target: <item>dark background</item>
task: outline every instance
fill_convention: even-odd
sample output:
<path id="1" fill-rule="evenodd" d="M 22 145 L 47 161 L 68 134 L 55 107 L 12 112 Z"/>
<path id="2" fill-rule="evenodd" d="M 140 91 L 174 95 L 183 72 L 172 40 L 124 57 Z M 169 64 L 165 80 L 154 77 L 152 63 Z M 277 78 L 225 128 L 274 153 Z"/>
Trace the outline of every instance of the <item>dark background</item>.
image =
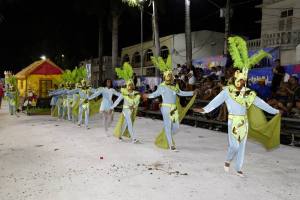
<path id="1" fill-rule="evenodd" d="M 62 0 L 0 0 L 0 76 L 3 76 L 3 70 L 11 70 L 16 72 L 25 67 L 34 61 L 39 59 L 42 53 L 57 63 L 60 58 L 61 54 L 65 54 L 65 67 L 72 68 L 77 65 L 79 61 L 89 58 L 97 56 L 98 34 L 98 21 L 96 15 L 90 12 L 87 8 L 91 0 L 82 1 Z M 242 35 L 250 38 L 258 38 L 260 35 L 260 24 L 255 22 L 261 19 L 261 10 L 254 7 L 262 2 L 259 0 L 232 0 L 233 8 L 233 12 L 231 28 L 232 34 Z M 224 18 L 219 18 L 219 9 L 207 0 L 191 0 L 191 19 L 192 31 L 203 30 L 224 31 Z M 158 0 L 159 12 L 159 22 L 160 36 L 184 32 L 184 0 Z M 140 11 L 136 8 L 129 8 L 124 4 L 122 7 L 122 12 L 119 29 L 119 51 L 123 47 L 140 42 Z M 108 10 L 105 14 L 104 55 L 111 55 L 111 16 Z M 151 21 L 151 17 L 152 7 L 145 3 L 144 36 L 144 40 L 151 40 L 152 36 Z M 226 0 L 212 0 L 222 7 L 225 7 Z"/>

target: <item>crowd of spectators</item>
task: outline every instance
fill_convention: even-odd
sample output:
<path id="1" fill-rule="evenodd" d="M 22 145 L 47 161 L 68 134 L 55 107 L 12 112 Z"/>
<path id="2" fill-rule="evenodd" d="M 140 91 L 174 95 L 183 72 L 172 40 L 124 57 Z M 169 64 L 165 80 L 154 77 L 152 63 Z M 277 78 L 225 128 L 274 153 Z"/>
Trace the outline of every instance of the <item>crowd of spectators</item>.
<path id="1" fill-rule="evenodd" d="M 283 112 L 283 116 L 287 117 L 300 118 L 300 90 L 299 79 L 296 73 L 286 78 L 284 69 L 280 64 L 280 60 L 276 60 L 273 70 L 273 75 L 274 77 L 271 85 L 269 87 L 266 83 L 266 79 L 258 79 L 256 84 L 249 85 L 250 88 L 255 91 L 260 98 L 264 99 L 267 103 Z M 235 69 L 231 67 L 227 67 L 227 68 L 219 66 L 211 68 L 210 72 L 204 73 L 203 69 L 193 67 L 189 69 L 184 65 L 180 65 L 178 64 L 176 69 L 174 69 L 175 81 L 179 86 L 181 90 L 192 91 L 198 88 L 199 92 L 197 97 L 196 104 L 204 106 L 218 94 L 219 94 L 223 87 L 230 83 L 234 73 Z M 227 113 L 226 106 L 223 105 L 210 114 L 211 118 L 221 121 L 227 121 Z M 152 110 L 158 110 L 160 99 L 154 99 L 144 103 L 146 108 Z M 155 87 L 152 91 L 149 86 L 146 86 L 146 93 L 150 93 L 156 90 Z M 185 98 L 181 98 L 181 104 L 185 104 L 187 102 Z"/>

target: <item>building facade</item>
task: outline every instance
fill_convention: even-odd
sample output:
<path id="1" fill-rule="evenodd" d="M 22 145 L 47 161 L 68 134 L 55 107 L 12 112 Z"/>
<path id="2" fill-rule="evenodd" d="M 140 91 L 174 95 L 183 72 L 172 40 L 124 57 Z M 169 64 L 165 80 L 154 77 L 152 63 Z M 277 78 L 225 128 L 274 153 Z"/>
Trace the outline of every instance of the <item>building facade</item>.
<path id="1" fill-rule="evenodd" d="M 256 49 L 270 47 L 279 48 L 281 62 L 283 65 L 294 64 L 300 63 L 300 4 L 300 0 L 264 0 L 262 5 L 258 6 L 262 9 L 261 30 L 261 38 L 253 40 L 248 41 L 248 45 L 250 49 Z"/>
<path id="2" fill-rule="evenodd" d="M 151 60 L 151 56 L 154 54 L 155 48 L 153 41 L 147 41 L 143 43 L 143 56 L 141 56 L 141 44 L 138 44 L 123 48 L 121 54 L 122 63 L 126 62 L 130 62 L 133 67 L 135 72 L 137 76 L 155 76 L 155 68 L 152 64 Z M 198 59 L 200 58 L 214 56 L 223 54 L 224 38 L 224 34 L 222 33 L 204 30 L 202 31 L 192 32 L 192 55 L 193 59 Z M 178 64 L 185 64 L 186 60 L 185 35 L 186 34 L 182 33 L 167 36 L 160 38 L 160 43 L 161 49 L 160 56 L 166 59 L 170 53 L 172 58 L 173 68 Z M 143 65 L 141 68 L 141 59 L 143 59 Z"/>

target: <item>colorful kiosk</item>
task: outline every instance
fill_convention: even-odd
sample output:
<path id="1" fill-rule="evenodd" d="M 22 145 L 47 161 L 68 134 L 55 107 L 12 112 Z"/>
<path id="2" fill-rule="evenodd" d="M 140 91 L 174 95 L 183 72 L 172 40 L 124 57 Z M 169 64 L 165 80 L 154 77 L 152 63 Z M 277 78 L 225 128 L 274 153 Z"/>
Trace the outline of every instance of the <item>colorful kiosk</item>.
<path id="1" fill-rule="evenodd" d="M 20 96 L 22 98 L 26 98 L 28 94 L 28 92 L 32 92 L 39 98 L 48 98 L 48 91 L 53 88 L 61 82 L 61 75 L 63 72 L 63 70 L 49 59 L 45 59 L 47 60 L 40 60 L 33 63 L 16 74 L 18 90 L 19 90 Z"/>

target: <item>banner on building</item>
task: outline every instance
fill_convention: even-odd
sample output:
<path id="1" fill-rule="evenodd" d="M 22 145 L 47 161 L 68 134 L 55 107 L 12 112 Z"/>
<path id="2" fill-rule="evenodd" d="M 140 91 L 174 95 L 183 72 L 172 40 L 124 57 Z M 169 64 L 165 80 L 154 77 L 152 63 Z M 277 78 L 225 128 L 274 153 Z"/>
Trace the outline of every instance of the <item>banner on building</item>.
<path id="1" fill-rule="evenodd" d="M 213 67 L 221 66 L 225 66 L 227 61 L 227 58 L 221 55 L 219 56 L 213 56 L 204 58 L 194 59 L 192 62 L 193 65 L 197 68 L 207 69 L 211 69 Z"/>
<path id="2" fill-rule="evenodd" d="M 257 83 L 257 81 L 263 78 L 264 80 L 265 78 L 266 85 L 271 86 L 271 84 L 273 76 L 272 67 L 265 67 L 263 68 L 255 68 L 250 70 L 248 75 L 248 79 L 249 83 L 250 86 Z M 285 72 L 286 72 L 285 81 L 287 81 L 290 76 L 298 76 L 296 77 L 300 78 L 300 65 L 287 65 L 289 66 L 284 66 Z"/>
<path id="3" fill-rule="evenodd" d="M 87 64 L 86 64 L 87 78 L 87 80 L 91 81 L 91 64 L 89 63 Z"/>

